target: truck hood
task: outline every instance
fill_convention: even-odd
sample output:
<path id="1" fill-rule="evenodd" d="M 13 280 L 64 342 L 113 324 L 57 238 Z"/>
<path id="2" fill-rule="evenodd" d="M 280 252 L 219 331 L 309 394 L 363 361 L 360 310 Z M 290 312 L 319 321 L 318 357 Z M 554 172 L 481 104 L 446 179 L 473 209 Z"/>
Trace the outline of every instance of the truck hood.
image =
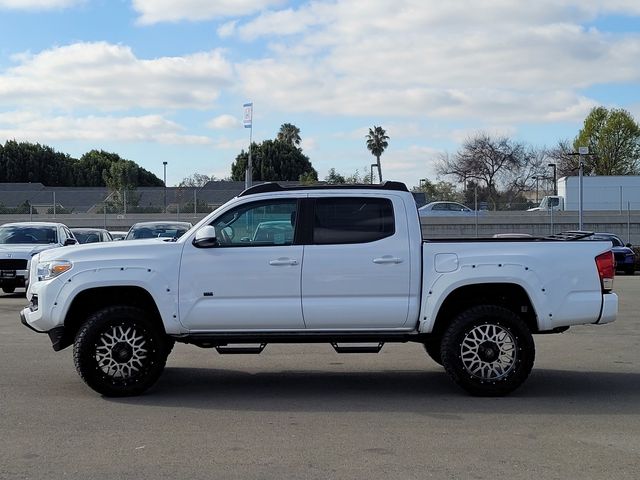
<path id="1" fill-rule="evenodd" d="M 92 263 L 97 267 L 118 264 L 124 266 L 134 265 L 141 261 L 159 259 L 168 260 L 172 250 L 179 256 L 184 245 L 173 242 L 166 242 L 152 239 L 148 240 L 139 240 L 95 243 L 79 245 L 40 252 L 39 261 L 66 260 L 76 263 Z"/>

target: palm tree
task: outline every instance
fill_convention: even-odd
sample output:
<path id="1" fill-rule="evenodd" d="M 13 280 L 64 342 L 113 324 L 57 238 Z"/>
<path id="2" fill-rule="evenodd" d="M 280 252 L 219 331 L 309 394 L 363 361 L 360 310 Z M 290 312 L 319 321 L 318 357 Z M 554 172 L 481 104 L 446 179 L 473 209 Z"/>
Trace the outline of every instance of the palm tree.
<path id="1" fill-rule="evenodd" d="M 281 125 L 280 129 L 277 135 L 277 140 L 284 142 L 292 146 L 300 147 L 299 146 L 301 142 L 300 129 L 296 126 L 290 123 L 286 123 Z"/>
<path id="2" fill-rule="evenodd" d="M 372 130 L 370 127 L 367 137 L 367 147 L 376 158 L 379 178 L 379 181 L 382 182 L 382 178 L 380 158 L 382 154 L 388 145 L 387 140 L 390 138 L 386 135 L 386 131 L 382 127 L 374 126 Z"/>

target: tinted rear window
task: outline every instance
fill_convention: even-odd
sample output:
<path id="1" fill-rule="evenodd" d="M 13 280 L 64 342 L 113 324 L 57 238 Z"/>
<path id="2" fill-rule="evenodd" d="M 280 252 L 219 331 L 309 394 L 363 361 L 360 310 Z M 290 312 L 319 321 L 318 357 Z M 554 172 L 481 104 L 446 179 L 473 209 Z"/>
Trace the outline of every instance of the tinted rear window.
<path id="1" fill-rule="evenodd" d="M 319 198 L 315 200 L 315 210 L 313 234 L 313 244 L 340 244 L 372 242 L 393 235 L 395 226 L 392 203 L 389 199 L 375 198 L 360 198 L 349 197 L 345 198 Z"/>

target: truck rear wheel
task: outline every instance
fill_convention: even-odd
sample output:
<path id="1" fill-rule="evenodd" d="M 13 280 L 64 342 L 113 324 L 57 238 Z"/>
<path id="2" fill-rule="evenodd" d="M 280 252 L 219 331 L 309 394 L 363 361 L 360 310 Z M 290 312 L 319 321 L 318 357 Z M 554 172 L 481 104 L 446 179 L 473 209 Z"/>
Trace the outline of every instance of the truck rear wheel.
<path id="1" fill-rule="evenodd" d="M 442 360 L 446 371 L 455 382 L 472 395 L 483 396 L 500 396 L 508 394 L 517 388 L 526 380 L 532 369 L 535 356 L 535 348 L 532 335 L 524 321 L 512 311 L 498 305 L 481 305 L 470 308 L 456 317 L 444 334 L 442 344 Z"/>
<path id="2" fill-rule="evenodd" d="M 9 294 L 14 293 L 16 287 L 11 285 L 12 286 L 7 285 L 2 287 L 3 292 Z"/>
<path id="3" fill-rule="evenodd" d="M 74 344 L 74 361 L 77 371 L 86 384 L 97 392 L 105 396 L 116 397 L 139 395 L 155 383 L 163 371 L 168 353 L 164 334 L 149 319 L 145 311 L 138 308 L 126 306 L 113 306 L 101 310 L 90 316 L 77 333 Z"/>

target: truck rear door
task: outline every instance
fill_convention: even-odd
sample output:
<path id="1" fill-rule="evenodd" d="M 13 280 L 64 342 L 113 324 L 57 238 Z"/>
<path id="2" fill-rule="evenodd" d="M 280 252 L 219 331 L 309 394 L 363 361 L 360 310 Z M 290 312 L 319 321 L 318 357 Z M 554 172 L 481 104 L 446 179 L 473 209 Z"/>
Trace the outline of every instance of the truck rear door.
<path id="1" fill-rule="evenodd" d="M 319 329 L 400 328 L 407 322 L 410 288 L 411 263 L 406 213 L 401 199 L 393 196 L 387 198 L 365 194 L 339 196 L 317 193 L 310 195 L 313 229 L 311 241 L 305 245 L 302 275 L 302 304 L 304 321 L 307 329 Z"/>

